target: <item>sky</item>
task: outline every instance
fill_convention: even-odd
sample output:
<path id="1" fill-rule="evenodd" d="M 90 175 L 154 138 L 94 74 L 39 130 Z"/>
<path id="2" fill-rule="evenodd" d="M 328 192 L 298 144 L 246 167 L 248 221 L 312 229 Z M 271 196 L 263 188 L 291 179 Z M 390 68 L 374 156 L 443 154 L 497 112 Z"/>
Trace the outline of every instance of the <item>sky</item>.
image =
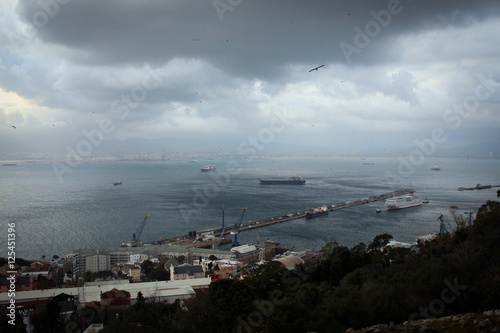
<path id="1" fill-rule="evenodd" d="M 84 158 L 102 154 L 198 151 L 250 154 L 311 154 L 410 155 L 416 150 L 426 155 L 493 152 L 500 157 L 500 1 L 466 1 L 388 0 L 351 1 L 327 0 L 302 1 L 294 0 L 145 0 L 3 0 L 0 6 L 0 154 L 77 154 Z"/>

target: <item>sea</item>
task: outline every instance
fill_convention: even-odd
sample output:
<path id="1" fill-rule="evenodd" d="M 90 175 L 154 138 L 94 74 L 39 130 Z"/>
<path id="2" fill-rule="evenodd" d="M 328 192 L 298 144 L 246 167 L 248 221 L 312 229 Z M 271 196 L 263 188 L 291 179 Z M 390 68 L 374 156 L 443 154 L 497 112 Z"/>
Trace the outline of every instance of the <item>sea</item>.
<path id="1" fill-rule="evenodd" d="M 320 250 L 330 240 L 350 248 L 362 242 L 368 245 L 376 235 L 388 233 L 398 242 L 414 243 L 417 237 L 439 232 L 439 216 L 443 213 L 447 229 L 453 229 L 455 223 L 449 206 L 456 206 L 458 215 L 467 220 L 488 200 L 497 200 L 497 188 L 480 190 L 458 191 L 458 187 L 474 187 L 479 183 L 486 185 L 500 185 L 500 159 L 425 158 L 414 165 L 402 157 L 265 157 L 256 158 L 173 159 L 162 161 L 141 161 L 137 160 L 84 162 L 67 165 L 62 162 L 18 162 L 14 165 L 0 167 L 0 257 L 7 257 L 7 253 L 14 249 L 16 257 L 33 260 L 62 256 L 84 249 L 105 249 L 114 248 L 131 239 L 147 215 L 149 216 L 141 234 L 141 240 L 147 242 L 185 235 L 190 231 L 199 231 L 268 217 L 284 215 L 313 207 L 360 199 L 412 187 L 415 195 L 430 202 L 421 206 L 394 211 L 385 211 L 383 200 L 342 209 L 312 219 L 298 219 L 242 232 L 237 236 L 240 243 L 272 240 L 287 248 Z M 259 185 L 259 178 L 287 178 L 291 176 L 302 176 L 306 178 L 306 185 Z M 14 226 L 14 248 L 7 246 L 9 224 Z M 212 172 L 201 172 L 201 167 L 213 163 L 217 169 Z M 440 171 L 430 170 L 435 165 L 439 165 Z M 112 184 L 121 179 L 121 186 Z"/>

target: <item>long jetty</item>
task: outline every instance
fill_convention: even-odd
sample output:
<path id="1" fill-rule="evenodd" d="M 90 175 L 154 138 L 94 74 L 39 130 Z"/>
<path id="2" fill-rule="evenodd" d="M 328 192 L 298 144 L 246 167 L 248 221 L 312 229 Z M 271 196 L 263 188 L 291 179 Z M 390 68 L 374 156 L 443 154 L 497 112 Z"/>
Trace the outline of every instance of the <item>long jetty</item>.
<path id="1" fill-rule="evenodd" d="M 239 232 L 255 228 L 267 226 L 273 224 L 289 221 L 306 217 L 306 213 L 311 209 L 305 209 L 297 212 L 260 219 L 259 220 L 242 223 L 238 229 Z M 334 211 L 355 206 L 369 203 L 381 200 L 414 192 L 413 190 L 408 188 L 408 189 L 399 190 L 375 196 L 366 197 L 361 199 L 353 200 L 337 203 L 330 205 L 326 205 L 328 211 Z M 224 235 L 229 233 L 234 230 L 234 226 L 224 229 Z M 220 236 L 219 232 L 216 236 Z M 320 209 L 322 206 L 316 208 Z"/>
<path id="2" fill-rule="evenodd" d="M 238 226 L 232 225 L 226 226 L 223 231 L 218 228 L 209 229 L 198 233 L 201 237 L 204 235 L 213 234 L 214 237 L 218 237 L 229 234 L 233 231 L 237 230 L 239 232 L 267 226 L 278 223 L 285 222 L 306 217 L 306 213 L 312 208 L 296 212 L 264 218 L 252 221 L 242 223 Z M 399 196 L 414 192 L 411 188 L 398 190 L 379 195 L 371 196 L 359 199 L 336 203 L 330 205 L 326 205 L 328 211 L 334 211 L 355 206 L 387 199 L 392 197 Z M 212 245 L 214 241 L 197 241 L 193 239 L 186 238 L 185 234 L 180 236 L 174 237 L 156 242 L 177 244 L 192 247 L 208 247 Z M 321 206 L 315 208 L 321 208 Z"/>

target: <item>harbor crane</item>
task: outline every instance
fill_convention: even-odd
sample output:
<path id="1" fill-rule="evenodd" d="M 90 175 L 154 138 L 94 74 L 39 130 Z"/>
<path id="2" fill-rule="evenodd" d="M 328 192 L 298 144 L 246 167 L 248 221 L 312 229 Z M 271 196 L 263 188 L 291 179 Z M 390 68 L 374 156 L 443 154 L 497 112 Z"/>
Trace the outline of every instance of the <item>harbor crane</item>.
<path id="1" fill-rule="evenodd" d="M 231 235 L 234 235 L 233 247 L 239 246 L 240 245 L 237 240 L 237 238 L 239 227 L 240 227 L 247 209 L 248 207 L 243 208 L 243 209 L 238 221 L 235 225 L 233 231 L 230 232 Z"/>
<path id="2" fill-rule="evenodd" d="M 219 237 L 215 238 L 213 245 L 213 249 L 218 249 L 218 247 L 223 237 L 225 229 L 223 229 L 225 228 L 221 229 L 221 232 Z"/>
<path id="3" fill-rule="evenodd" d="M 470 227 L 472 224 L 472 215 L 475 213 L 471 211 L 473 210 L 470 208 L 469 212 L 464 212 L 465 215 L 469 215 L 469 221 L 468 223 Z"/>
<path id="4" fill-rule="evenodd" d="M 224 235 L 225 228 L 224 221 L 224 203 L 222 206 L 222 226 L 219 237 L 215 238 L 214 241 L 213 245 L 213 249 L 218 249 L 218 247 Z"/>
<path id="5" fill-rule="evenodd" d="M 141 224 L 139 224 L 139 225 L 134 233 L 131 241 L 128 241 L 122 244 L 122 246 L 127 247 L 133 247 L 140 246 L 141 244 L 140 237 L 144 228 L 145 225 L 150 215 L 151 214 L 147 214 Z"/>

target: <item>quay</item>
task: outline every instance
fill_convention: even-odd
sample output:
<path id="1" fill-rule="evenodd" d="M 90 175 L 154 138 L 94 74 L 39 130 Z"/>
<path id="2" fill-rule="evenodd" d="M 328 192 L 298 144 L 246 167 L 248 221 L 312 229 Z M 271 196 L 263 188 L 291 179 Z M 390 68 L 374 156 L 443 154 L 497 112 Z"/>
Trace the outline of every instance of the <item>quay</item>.
<path id="1" fill-rule="evenodd" d="M 229 234 L 233 231 L 241 232 L 247 230 L 263 227 L 270 225 L 289 221 L 306 217 L 306 213 L 310 210 L 308 209 L 296 212 L 264 218 L 258 220 L 241 223 L 239 226 L 231 225 L 225 227 L 223 231 L 218 228 L 209 229 L 198 233 L 200 235 L 193 238 L 188 238 L 184 235 L 153 242 L 151 244 L 157 244 L 168 243 L 190 247 L 198 247 L 202 248 L 211 247 L 214 242 L 214 239 L 206 240 L 204 236 L 210 235 L 214 238 L 218 237 L 221 241 L 220 244 L 228 243 L 230 240 L 225 238 L 220 239 L 221 236 Z M 360 199 L 336 203 L 330 205 L 326 205 L 328 211 L 334 211 L 355 206 L 369 203 L 414 192 L 411 188 L 398 190 L 379 195 L 372 196 Z"/>

